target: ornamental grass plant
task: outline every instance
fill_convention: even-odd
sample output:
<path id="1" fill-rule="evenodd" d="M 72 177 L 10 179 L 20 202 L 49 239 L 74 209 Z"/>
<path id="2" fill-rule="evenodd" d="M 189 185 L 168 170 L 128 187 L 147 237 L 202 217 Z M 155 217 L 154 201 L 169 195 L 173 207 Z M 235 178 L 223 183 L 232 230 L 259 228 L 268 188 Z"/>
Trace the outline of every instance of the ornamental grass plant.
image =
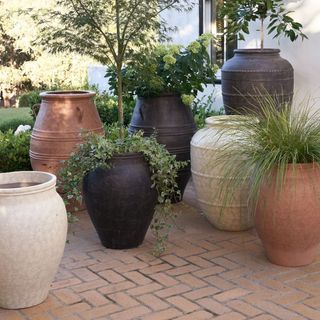
<path id="1" fill-rule="evenodd" d="M 318 167 L 320 163 L 320 111 L 314 108 L 310 99 L 301 101 L 292 107 L 284 105 L 279 110 L 277 100 L 270 96 L 256 100 L 260 110 L 251 116 L 233 116 L 226 120 L 220 120 L 226 124 L 219 131 L 220 138 L 223 142 L 226 135 L 231 135 L 235 138 L 231 140 L 226 139 L 219 151 L 219 155 L 211 165 L 221 167 L 222 175 L 234 177 L 230 179 L 223 179 L 219 189 L 219 196 L 223 195 L 225 203 L 231 200 L 235 191 L 246 181 L 250 186 L 248 202 L 252 205 L 256 205 L 262 183 L 272 179 L 276 178 L 276 190 L 280 195 L 289 165 L 294 172 L 300 164 L 311 163 Z"/>

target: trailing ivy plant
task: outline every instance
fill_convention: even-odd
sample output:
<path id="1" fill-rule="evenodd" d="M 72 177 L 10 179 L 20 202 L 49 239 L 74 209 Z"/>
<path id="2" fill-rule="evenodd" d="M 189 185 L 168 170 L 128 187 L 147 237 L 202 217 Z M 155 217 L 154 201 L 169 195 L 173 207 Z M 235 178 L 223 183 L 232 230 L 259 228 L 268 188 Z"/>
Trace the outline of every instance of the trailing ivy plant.
<path id="1" fill-rule="evenodd" d="M 165 249 L 169 231 L 174 221 L 175 215 L 171 207 L 171 199 L 173 195 L 180 195 L 176 180 L 178 170 L 187 165 L 187 162 L 177 162 L 175 155 L 171 155 L 166 149 L 164 145 L 158 144 L 154 136 L 148 138 L 144 138 L 142 132 L 131 135 L 125 134 L 125 138 L 119 138 L 118 128 L 114 126 L 107 130 L 108 139 L 102 136 L 90 134 L 85 134 L 85 141 L 79 148 L 65 163 L 59 174 L 60 177 L 59 186 L 65 195 L 66 204 L 77 202 L 81 203 L 82 199 L 81 188 L 83 177 L 90 172 L 98 168 L 107 169 L 111 168 L 111 160 L 114 155 L 128 153 L 142 153 L 149 166 L 151 174 L 152 186 L 157 191 L 158 197 L 158 204 L 153 221 L 151 225 L 151 229 L 156 238 L 156 243 L 153 251 L 157 255 L 161 254 Z M 72 219 L 71 212 L 68 217 Z"/>
<path id="2" fill-rule="evenodd" d="M 173 93 L 182 95 L 182 100 L 186 105 L 190 105 L 198 92 L 204 90 L 203 86 L 209 84 L 214 84 L 216 73 L 219 67 L 212 64 L 208 51 L 208 46 L 213 37 L 211 34 L 203 34 L 196 40 L 185 47 L 178 45 L 167 45 L 161 44 L 147 51 L 135 55 L 135 59 L 127 63 L 122 69 L 123 91 L 130 97 L 136 96 L 143 97 L 147 97 L 156 96 L 165 93 Z M 118 77 L 115 67 L 110 67 L 107 73 L 109 77 L 109 84 L 115 94 L 118 86 Z"/>
<path id="3" fill-rule="evenodd" d="M 221 17 L 226 19 L 226 33 L 230 39 L 234 39 L 234 35 L 238 35 L 239 40 L 245 40 L 244 34 L 249 34 L 249 23 L 252 21 L 260 21 L 260 48 L 264 49 L 265 27 L 265 22 L 268 21 L 266 28 L 269 34 L 274 34 L 273 38 L 277 38 L 281 36 L 288 37 L 291 41 L 295 41 L 301 36 L 302 40 L 308 38 L 302 31 L 302 24 L 294 20 L 289 14 L 293 12 L 286 9 L 283 0 L 223 0 L 225 1 L 220 1 L 218 10 Z"/>

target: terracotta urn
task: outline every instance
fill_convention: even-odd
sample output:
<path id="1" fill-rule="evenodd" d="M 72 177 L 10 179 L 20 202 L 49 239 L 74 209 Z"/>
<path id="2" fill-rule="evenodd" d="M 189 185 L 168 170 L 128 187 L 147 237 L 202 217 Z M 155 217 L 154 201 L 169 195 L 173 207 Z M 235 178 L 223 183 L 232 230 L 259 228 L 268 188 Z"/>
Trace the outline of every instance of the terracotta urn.
<path id="1" fill-rule="evenodd" d="M 66 241 L 67 227 L 67 218 L 66 211 L 63 201 L 56 191 L 56 178 L 53 174 L 42 172 L 28 171 L 24 172 L 4 173 L 0 174 L 0 256 L 0 308 L 13 309 L 24 308 L 39 304 L 47 298 L 50 287 L 56 273 L 63 254 Z"/>
<path id="2" fill-rule="evenodd" d="M 222 166 L 213 165 L 214 161 L 221 156 L 221 149 L 227 141 L 230 142 L 235 140 L 234 136 L 225 134 L 222 140 L 220 131 L 228 126 L 228 119 L 232 119 L 234 116 L 230 115 L 228 116 L 215 116 L 206 119 L 206 127 L 198 131 L 193 137 L 191 141 L 191 167 L 192 177 L 198 202 L 201 209 L 210 223 L 215 227 L 221 230 L 230 231 L 241 231 L 249 229 L 253 227 L 253 219 L 252 210 L 248 207 L 249 185 L 247 181 L 243 181 L 242 187 L 235 190 L 232 200 L 226 202 L 224 194 L 220 192 L 220 187 L 226 179 L 234 179 L 231 174 L 226 175 L 222 174 L 223 170 Z"/>
<path id="3" fill-rule="evenodd" d="M 32 168 L 35 170 L 49 172 L 57 174 L 62 165 L 63 160 L 67 160 L 70 155 L 83 140 L 81 136 L 81 132 L 92 132 L 98 134 L 104 134 L 103 126 L 93 100 L 95 93 L 90 91 L 55 91 L 41 93 L 42 100 L 39 113 L 36 119 L 31 138 L 30 155 Z"/>
<path id="4" fill-rule="evenodd" d="M 279 265 L 295 267 L 309 264 L 314 261 L 320 241 L 320 199 L 319 195 L 320 185 L 320 169 L 318 164 L 297 164 L 294 169 L 290 163 L 287 169 L 281 186 L 277 185 L 277 173 L 275 168 L 270 177 L 262 184 L 256 210 L 255 219 L 256 229 L 266 251 L 267 256 L 271 262 Z"/>

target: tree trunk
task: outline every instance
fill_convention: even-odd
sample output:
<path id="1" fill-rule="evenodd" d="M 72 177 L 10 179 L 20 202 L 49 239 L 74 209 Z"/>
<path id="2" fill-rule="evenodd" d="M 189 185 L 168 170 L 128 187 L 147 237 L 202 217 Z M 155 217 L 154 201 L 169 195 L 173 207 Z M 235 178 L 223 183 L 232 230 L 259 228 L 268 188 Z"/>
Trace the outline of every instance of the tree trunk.
<path id="1" fill-rule="evenodd" d="M 123 104 L 123 87 L 122 80 L 123 82 L 122 75 L 122 68 L 121 66 L 117 66 L 117 76 L 118 80 L 117 84 L 118 104 L 118 122 L 120 134 L 120 138 L 123 139 L 124 139 L 124 123 Z"/>
<path id="2" fill-rule="evenodd" d="M 261 40 L 261 49 L 265 48 L 264 47 L 264 20 L 265 19 L 261 18 L 261 26 L 260 30 Z"/>

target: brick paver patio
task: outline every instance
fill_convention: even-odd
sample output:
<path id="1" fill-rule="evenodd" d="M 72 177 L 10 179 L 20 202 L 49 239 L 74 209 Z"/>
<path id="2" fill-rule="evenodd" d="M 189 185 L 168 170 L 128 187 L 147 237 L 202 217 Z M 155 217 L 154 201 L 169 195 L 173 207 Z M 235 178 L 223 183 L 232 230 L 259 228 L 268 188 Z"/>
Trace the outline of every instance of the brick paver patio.
<path id="1" fill-rule="evenodd" d="M 174 206 L 180 214 L 178 222 L 179 228 L 172 231 L 168 251 L 160 258 L 156 258 L 150 254 L 152 246 L 152 236 L 148 235 L 143 245 L 137 249 L 122 251 L 109 250 L 102 247 L 86 213 L 80 214 L 80 221 L 71 226 L 63 260 L 50 294 L 44 303 L 35 307 L 16 311 L 0 310 L 0 320 L 106 320 L 165 320 L 169 319 L 186 320 L 240 320 L 244 319 L 267 320 L 279 319 L 296 320 L 309 319 L 320 320 L 320 255 L 316 262 L 310 266 L 299 268 L 286 268 L 273 265 L 266 260 L 260 242 L 253 231 L 237 233 L 223 232 L 213 229 L 195 206 L 196 204 L 190 187 L 183 203 Z"/>

